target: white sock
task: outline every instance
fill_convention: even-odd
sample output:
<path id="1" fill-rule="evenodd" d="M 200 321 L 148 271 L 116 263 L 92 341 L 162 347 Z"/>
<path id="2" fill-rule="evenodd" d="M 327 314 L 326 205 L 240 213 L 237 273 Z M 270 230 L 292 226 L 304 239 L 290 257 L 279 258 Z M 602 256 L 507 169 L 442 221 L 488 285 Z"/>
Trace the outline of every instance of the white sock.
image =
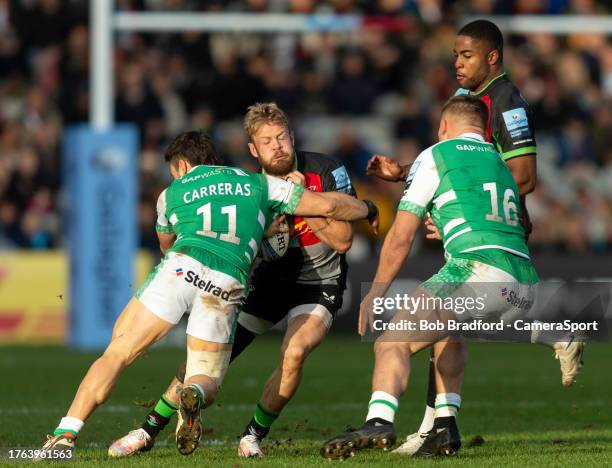
<path id="1" fill-rule="evenodd" d="M 421 424 L 418 430 L 419 433 L 426 433 L 430 431 L 433 427 L 435 415 L 435 408 L 431 407 L 432 406 L 427 405 L 423 417 Z"/>
<path id="2" fill-rule="evenodd" d="M 54 432 L 54 436 L 66 432 L 70 432 L 76 436 L 82 428 L 84 426 L 84 422 L 77 418 L 71 417 L 63 417 L 60 421 L 58 426 Z"/>
<path id="3" fill-rule="evenodd" d="M 461 395 L 454 393 L 437 393 L 435 401 L 435 417 L 457 417 L 458 412 L 461 405 Z"/>
<path id="4" fill-rule="evenodd" d="M 552 347 L 555 343 L 559 341 L 563 338 L 563 334 L 557 331 L 551 330 L 531 330 L 531 342 L 535 344 L 543 344 Z M 533 323 L 541 323 L 540 321 L 534 320 Z"/>
<path id="5" fill-rule="evenodd" d="M 380 418 L 393 424 L 396 411 L 397 411 L 399 403 L 397 398 L 392 395 L 382 391 L 376 391 L 372 393 L 368 408 L 369 408 L 366 418 L 366 421 L 376 418 Z"/>

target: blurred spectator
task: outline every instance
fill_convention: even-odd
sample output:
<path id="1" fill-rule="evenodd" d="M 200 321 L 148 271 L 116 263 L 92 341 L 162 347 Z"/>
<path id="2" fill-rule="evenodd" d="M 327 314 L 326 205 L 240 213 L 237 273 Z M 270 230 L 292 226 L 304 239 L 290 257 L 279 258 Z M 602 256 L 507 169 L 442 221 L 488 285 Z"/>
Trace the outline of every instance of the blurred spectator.
<path id="1" fill-rule="evenodd" d="M 360 140 L 354 128 L 349 125 L 344 125 L 338 130 L 337 139 L 337 146 L 330 152 L 341 161 L 351 173 L 358 174 L 364 174 L 367 166 L 367 162 L 374 153 L 365 146 Z"/>
<path id="2" fill-rule="evenodd" d="M 158 97 L 153 94 L 149 88 L 149 84 L 145 80 L 144 72 L 140 63 L 132 62 L 124 65 L 119 84 L 119 90 L 115 105 L 116 118 L 117 122 L 133 122 L 139 127 L 141 142 L 146 148 L 157 147 L 161 141 L 163 110 Z"/>
<path id="3" fill-rule="evenodd" d="M 573 118 L 566 123 L 563 129 L 562 135 L 560 139 L 560 153 L 558 162 L 560 166 L 585 165 L 591 166 L 596 161 L 590 134 L 585 123 L 579 119 Z"/>
<path id="4" fill-rule="evenodd" d="M 343 54 L 339 61 L 339 69 L 337 77 L 330 91 L 330 100 L 335 113 L 341 114 L 364 115 L 370 112 L 373 102 L 378 92 L 376 84 L 370 77 L 367 68 L 366 60 L 362 52 L 354 50 L 350 50 Z"/>

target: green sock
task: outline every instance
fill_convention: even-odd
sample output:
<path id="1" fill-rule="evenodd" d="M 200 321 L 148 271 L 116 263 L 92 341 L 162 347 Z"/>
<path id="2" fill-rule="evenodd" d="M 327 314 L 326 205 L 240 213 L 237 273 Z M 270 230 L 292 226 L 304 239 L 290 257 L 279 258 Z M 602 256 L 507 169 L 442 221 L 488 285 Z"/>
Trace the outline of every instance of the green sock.
<path id="1" fill-rule="evenodd" d="M 171 418 L 177 410 L 177 406 L 172 403 L 164 394 L 155 405 L 154 409 L 150 411 L 141 427 L 154 439 L 159 433 L 170 422 Z"/>
<path id="2" fill-rule="evenodd" d="M 166 418 L 171 418 L 174 414 L 177 411 L 178 407 L 166 398 L 163 394 L 156 404 L 154 410 L 160 415 Z"/>
<path id="3" fill-rule="evenodd" d="M 279 416 L 279 413 L 274 413 L 268 410 L 260 403 L 258 403 L 255 411 L 253 417 L 254 421 L 259 425 L 264 428 L 269 428 Z"/>

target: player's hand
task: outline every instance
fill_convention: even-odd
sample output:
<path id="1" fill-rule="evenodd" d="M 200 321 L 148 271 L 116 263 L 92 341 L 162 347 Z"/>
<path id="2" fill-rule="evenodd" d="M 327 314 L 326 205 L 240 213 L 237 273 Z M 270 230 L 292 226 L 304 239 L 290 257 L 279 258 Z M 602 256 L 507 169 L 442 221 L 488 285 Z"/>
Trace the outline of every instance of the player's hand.
<path id="1" fill-rule="evenodd" d="M 381 155 L 375 155 L 367 162 L 366 175 L 375 176 L 381 179 L 394 182 L 401 181 L 405 172 L 401 165 L 394 160 L 388 157 Z"/>
<path id="2" fill-rule="evenodd" d="M 373 306 L 374 298 L 368 294 L 362 301 L 360 305 L 360 308 L 358 324 L 358 333 L 360 336 L 364 336 L 368 330 L 373 332 L 373 320 L 374 322 Z"/>
<path id="3" fill-rule="evenodd" d="M 305 186 L 306 182 L 306 179 L 304 175 L 300 172 L 296 170 L 291 172 L 285 176 L 285 180 L 292 182 L 297 185 Z"/>
<path id="4" fill-rule="evenodd" d="M 267 229 L 264 234 L 264 238 L 268 238 L 278 233 L 285 233 L 289 232 L 288 226 L 286 224 L 282 225 L 280 224 L 286 219 L 286 215 L 280 215 L 275 218 Z"/>
<path id="5" fill-rule="evenodd" d="M 426 234 L 426 238 L 429 239 L 442 240 L 442 238 L 439 232 L 430 215 L 427 215 L 426 219 L 425 220 L 425 226 L 427 231 Z"/>

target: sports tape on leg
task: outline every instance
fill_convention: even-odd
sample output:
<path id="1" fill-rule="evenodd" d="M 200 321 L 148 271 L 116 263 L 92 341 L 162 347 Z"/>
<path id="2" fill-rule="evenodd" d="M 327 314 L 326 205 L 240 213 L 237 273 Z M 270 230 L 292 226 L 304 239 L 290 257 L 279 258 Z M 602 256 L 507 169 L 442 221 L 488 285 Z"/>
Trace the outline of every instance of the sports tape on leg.
<path id="1" fill-rule="evenodd" d="M 231 350 L 213 351 L 197 351 L 193 350 L 188 347 L 187 352 L 187 361 L 185 379 L 186 382 L 190 377 L 197 375 L 205 375 L 213 379 L 218 387 L 220 387 L 228 367 L 231 355 Z"/>

